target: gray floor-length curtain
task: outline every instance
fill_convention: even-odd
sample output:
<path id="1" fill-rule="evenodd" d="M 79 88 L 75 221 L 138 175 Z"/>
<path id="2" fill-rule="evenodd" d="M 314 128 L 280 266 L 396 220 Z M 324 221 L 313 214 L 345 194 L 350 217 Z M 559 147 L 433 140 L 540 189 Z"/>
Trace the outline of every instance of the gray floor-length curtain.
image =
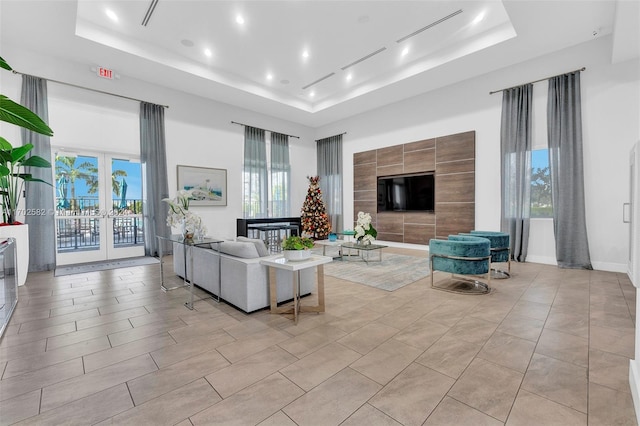
<path id="1" fill-rule="evenodd" d="M 574 72 L 549 79 L 547 115 L 549 155 L 556 248 L 557 265 L 564 268 L 592 269 L 590 258 L 585 215 L 581 110 L 580 79 L 580 72 Z"/>
<path id="2" fill-rule="evenodd" d="M 319 185 L 323 193 L 323 197 L 331 225 L 332 232 L 340 232 L 344 229 L 343 214 L 343 200 L 342 147 L 342 135 L 331 136 L 317 141 L 317 173 L 320 178 Z"/>
<path id="3" fill-rule="evenodd" d="M 270 213 L 272 217 L 290 217 L 290 175 L 291 169 L 289 151 L 289 137 L 283 134 L 271 132 L 271 192 L 272 192 Z"/>
<path id="4" fill-rule="evenodd" d="M 29 271 L 43 271 L 55 269 L 56 263 L 55 222 L 53 213 L 43 215 L 26 215 L 25 221 L 29 226 Z M 47 82 L 43 79 L 23 74 L 22 83 L 21 104 L 28 108 L 48 123 L 48 109 Z M 44 184 L 35 182 L 31 183 L 26 182 L 26 195 L 25 206 L 27 211 L 37 211 L 52 212 L 55 206 L 52 188 Z M 50 137 L 24 129 L 21 132 L 23 144 L 31 143 L 35 146 L 29 155 L 37 155 L 47 160 L 52 159 Z M 30 167 L 28 171 L 34 177 L 52 183 L 52 170 L 47 168 Z"/>
<path id="5" fill-rule="evenodd" d="M 501 126 L 501 143 L 502 207 L 501 230 L 510 234 L 511 256 L 517 261 L 522 262 L 526 260 L 529 235 L 530 219 L 531 158 L 531 121 L 533 84 L 528 84 L 503 91 Z"/>
<path id="6" fill-rule="evenodd" d="M 262 218 L 267 217 L 268 185 L 265 134 L 264 130 L 245 125 L 244 156 L 243 172 L 244 174 L 243 197 L 243 214 L 244 218 Z"/>
<path id="7" fill-rule="evenodd" d="M 158 256 L 158 242 L 156 236 L 169 236 L 171 231 L 166 222 L 168 207 L 161 199 L 169 197 L 168 185 L 164 117 L 164 107 L 146 102 L 140 102 L 140 153 L 143 170 L 143 191 L 144 207 L 143 212 L 145 236 L 145 254 L 149 256 Z"/>

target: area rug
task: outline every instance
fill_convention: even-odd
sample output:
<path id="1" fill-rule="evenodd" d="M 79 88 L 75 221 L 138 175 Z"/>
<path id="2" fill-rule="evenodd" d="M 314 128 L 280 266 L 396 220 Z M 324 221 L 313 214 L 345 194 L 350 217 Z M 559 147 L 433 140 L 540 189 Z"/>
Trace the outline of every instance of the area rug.
<path id="1" fill-rule="evenodd" d="M 396 254 L 384 253 L 381 262 L 373 262 L 365 263 L 364 261 L 348 260 L 337 260 L 324 266 L 324 274 L 330 276 L 366 285 L 388 291 L 393 291 L 425 277 L 429 276 L 429 270 L 428 259 Z"/>
<path id="2" fill-rule="evenodd" d="M 63 266 L 56 268 L 54 276 L 60 276 L 85 273 L 115 269 L 120 268 L 134 267 L 138 266 L 155 264 L 159 263 L 159 259 L 152 257 L 138 257 L 136 258 L 120 259 L 111 261 L 97 262 Z"/>

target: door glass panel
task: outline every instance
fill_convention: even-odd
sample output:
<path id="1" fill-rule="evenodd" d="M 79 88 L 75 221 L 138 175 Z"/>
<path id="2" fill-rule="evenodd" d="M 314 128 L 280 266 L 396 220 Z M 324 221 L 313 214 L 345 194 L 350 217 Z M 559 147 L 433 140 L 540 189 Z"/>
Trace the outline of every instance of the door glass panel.
<path id="1" fill-rule="evenodd" d="M 117 158 L 104 153 L 70 153 L 62 150 L 55 155 L 56 222 L 57 232 L 57 264 L 66 264 L 90 262 L 130 257 L 144 256 L 144 235 L 142 211 L 142 170 L 140 161 L 124 157 Z"/>
<path id="2" fill-rule="evenodd" d="M 80 250 L 84 251 L 100 249 L 100 229 L 101 205 L 99 199 L 99 183 L 98 158 L 93 156 L 56 154 L 55 163 L 56 206 L 57 226 L 57 244 L 58 252 L 73 251 Z"/>
<path id="3" fill-rule="evenodd" d="M 143 210 L 141 184 L 142 180 L 141 165 L 139 161 L 113 158 L 111 162 L 111 184 L 112 204 L 113 244 L 114 248 L 122 247 L 144 245 Z"/>

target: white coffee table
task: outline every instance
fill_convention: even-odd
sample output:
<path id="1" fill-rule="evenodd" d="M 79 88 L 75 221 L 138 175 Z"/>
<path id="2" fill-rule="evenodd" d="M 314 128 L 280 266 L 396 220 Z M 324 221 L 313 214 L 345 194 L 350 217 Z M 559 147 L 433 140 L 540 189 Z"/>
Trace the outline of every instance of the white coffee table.
<path id="1" fill-rule="evenodd" d="M 319 313 L 325 311 L 324 292 L 324 272 L 323 265 L 332 262 L 332 257 L 313 255 L 308 260 L 296 261 L 288 261 L 282 257 L 261 260 L 260 264 L 269 267 L 270 308 L 270 313 L 282 313 L 293 314 L 293 320 L 297 325 L 299 312 L 314 312 Z M 318 302 L 317 306 L 302 306 L 300 303 L 300 270 L 317 267 L 317 280 Z M 277 268 L 291 272 L 293 276 L 293 307 L 287 306 L 277 307 L 277 296 L 276 273 Z"/>

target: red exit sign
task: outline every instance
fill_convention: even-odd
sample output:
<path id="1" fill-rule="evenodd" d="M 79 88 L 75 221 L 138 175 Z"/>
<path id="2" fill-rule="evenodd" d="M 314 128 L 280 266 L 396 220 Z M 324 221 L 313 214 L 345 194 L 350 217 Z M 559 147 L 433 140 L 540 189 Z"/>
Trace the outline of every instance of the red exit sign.
<path id="1" fill-rule="evenodd" d="M 114 72 L 113 70 L 101 67 L 97 67 L 97 75 L 100 77 L 113 80 L 114 76 Z"/>

